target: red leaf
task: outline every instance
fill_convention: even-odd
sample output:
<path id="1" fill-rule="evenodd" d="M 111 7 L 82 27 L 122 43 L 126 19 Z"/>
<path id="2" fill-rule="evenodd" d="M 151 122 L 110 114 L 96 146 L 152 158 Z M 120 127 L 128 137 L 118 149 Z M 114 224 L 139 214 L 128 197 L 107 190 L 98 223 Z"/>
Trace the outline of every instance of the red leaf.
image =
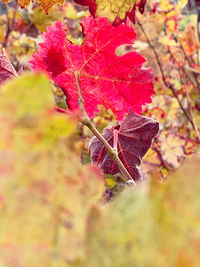
<path id="1" fill-rule="evenodd" d="M 89 7 L 89 10 L 92 16 L 95 16 L 96 11 L 97 7 L 96 2 L 95 4 L 95 0 L 75 0 L 73 1 L 80 5 L 87 6 Z"/>
<path id="2" fill-rule="evenodd" d="M 117 144 L 118 155 L 124 165 L 133 179 L 136 180 L 142 180 L 140 169 L 139 167 L 142 159 L 150 147 L 153 139 L 155 138 L 158 133 L 159 129 L 159 124 L 153 119 L 129 112 L 129 113 L 123 122 L 111 128 L 108 127 L 104 129 L 103 136 L 113 148 L 115 143 L 114 136 L 116 135 L 115 131 L 118 131 Z M 108 156 L 105 146 L 103 144 L 98 138 L 94 137 L 90 143 L 90 149 L 91 157 L 93 162 L 98 164 L 105 174 L 109 174 L 116 175 L 119 171 L 118 167 L 114 161 Z"/>
<path id="3" fill-rule="evenodd" d="M 4 49 L 2 49 L 2 52 L 0 54 L 0 84 L 8 79 L 12 78 L 17 76 L 17 74 L 8 57 L 7 56 L 7 55 Z"/>
<path id="4" fill-rule="evenodd" d="M 112 26 L 106 18 L 100 18 L 94 19 L 91 16 L 83 19 L 82 25 L 85 36 L 85 40 L 81 46 L 73 44 L 66 39 L 66 28 L 61 22 L 57 22 L 51 27 L 47 27 L 47 33 L 44 34 L 44 43 L 40 44 L 40 49 L 33 57 L 31 63 L 32 69 L 43 70 L 49 73 L 50 77 L 60 86 L 68 98 L 69 108 L 73 111 L 78 110 L 78 92 L 75 79 L 75 72 L 79 73 L 83 97 L 87 113 L 91 118 L 98 110 L 97 105 L 104 105 L 107 109 L 111 109 L 118 119 L 122 119 L 124 114 L 131 109 L 140 114 L 143 104 L 151 102 L 151 97 L 154 92 L 152 80 L 153 77 L 151 69 L 141 68 L 145 60 L 142 56 L 135 52 L 130 52 L 122 56 L 117 56 L 115 52 L 117 47 L 124 44 L 132 44 L 136 36 L 134 29 L 123 24 L 116 27 Z"/>

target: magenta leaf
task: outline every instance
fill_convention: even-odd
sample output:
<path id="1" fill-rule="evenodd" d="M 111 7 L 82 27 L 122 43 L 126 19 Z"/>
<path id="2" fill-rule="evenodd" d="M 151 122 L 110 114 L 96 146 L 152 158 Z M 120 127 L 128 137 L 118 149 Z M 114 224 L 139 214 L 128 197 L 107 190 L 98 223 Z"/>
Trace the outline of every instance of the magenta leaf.
<path id="1" fill-rule="evenodd" d="M 2 49 L 2 52 L 0 54 L 0 84 L 5 81 L 9 79 L 17 76 L 17 74 L 8 57 L 7 56 L 7 55 L 4 49 Z"/>
<path id="2" fill-rule="evenodd" d="M 32 69 L 45 71 L 56 84 L 60 86 L 68 99 L 68 106 L 71 111 L 79 111 L 77 83 L 76 84 L 75 73 L 78 73 L 85 107 L 87 113 L 89 117 L 94 117 L 99 111 L 98 106 L 102 105 L 107 109 L 111 109 L 119 121 L 123 119 L 124 115 L 130 110 L 141 114 L 143 104 L 151 103 L 151 97 L 154 93 L 153 82 L 153 74 L 151 68 L 144 68 L 143 65 L 146 61 L 144 57 L 133 51 L 121 56 L 116 55 L 116 50 L 119 46 L 127 44 L 133 44 L 136 37 L 136 33 L 133 28 L 123 24 L 116 27 L 110 24 L 107 18 L 94 18 L 90 16 L 87 18 L 83 18 L 82 22 L 83 32 L 85 36 L 83 43 L 80 45 L 72 44 L 66 37 L 66 28 L 64 24 L 60 22 L 55 22 L 51 27 L 47 27 L 47 31 L 44 35 L 44 42 L 40 44 L 40 47 L 31 60 L 31 65 Z"/>
<path id="3" fill-rule="evenodd" d="M 151 146 L 152 141 L 158 133 L 159 129 L 159 124 L 153 119 L 136 114 L 130 111 L 125 119 L 119 124 L 111 128 L 108 127 L 104 129 L 103 136 L 113 148 L 114 144 L 114 131 L 118 130 L 117 145 L 118 155 L 124 165 L 133 179 L 136 180 L 141 180 L 142 178 L 140 170 L 141 161 L 143 157 Z M 91 138 L 90 147 L 91 158 L 94 163 L 98 164 L 105 174 L 109 174 L 116 175 L 119 171 L 118 167 L 114 160 L 108 156 L 105 146 L 103 144 L 97 137 Z"/>

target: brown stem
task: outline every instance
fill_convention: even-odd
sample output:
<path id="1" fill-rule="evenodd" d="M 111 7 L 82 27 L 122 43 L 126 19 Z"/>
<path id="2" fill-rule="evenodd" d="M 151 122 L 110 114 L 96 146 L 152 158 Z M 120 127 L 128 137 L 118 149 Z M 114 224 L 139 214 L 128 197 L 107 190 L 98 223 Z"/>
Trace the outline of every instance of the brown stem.
<path id="1" fill-rule="evenodd" d="M 6 4 L 5 6 L 6 12 L 7 24 L 7 28 L 3 44 L 4 49 L 5 48 L 7 47 L 7 43 L 9 36 L 11 33 L 13 29 L 16 17 L 18 2 L 17 0 L 16 0 L 14 8 L 14 12 L 13 16 L 12 21 L 10 21 L 8 12 L 8 8 Z"/>
<path id="2" fill-rule="evenodd" d="M 168 166 L 165 162 L 163 158 L 163 156 L 161 152 L 158 148 L 156 144 L 156 139 L 152 147 L 152 149 L 156 152 L 158 157 L 160 161 L 162 166 L 167 170 L 169 171 L 169 167 Z"/>
<path id="3" fill-rule="evenodd" d="M 200 135 L 196 124 L 194 118 L 192 109 L 191 102 L 188 90 L 186 83 L 186 81 L 184 82 L 185 86 L 185 90 L 188 104 L 189 112 L 190 110 L 190 115 L 192 119 L 194 127 L 194 129 L 197 135 L 198 141 L 200 144 Z"/>
<path id="4" fill-rule="evenodd" d="M 15 22 L 17 11 L 18 5 L 18 1 L 17 0 L 15 1 L 14 12 L 11 24 L 12 31 L 15 23 Z"/>
<path id="5" fill-rule="evenodd" d="M 7 26 L 6 32 L 3 44 L 3 47 L 6 47 L 7 45 L 7 41 L 11 31 L 10 22 L 10 20 L 8 14 L 8 8 L 6 4 L 5 8 L 6 12 Z"/>
<path id="6" fill-rule="evenodd" d="M 169 47 L 168 46 L 168 51 L 171 56 L 176 64 L 177 64 L 179 72 L 180 77 L 181 79 L 180 69 L 182 70 L 185 77 L 184 78 L 184 84 L 186 96 L 188 104 L 188 108 L 190 113 L 190 116 L 193 122 L 194 128 L 195 131 L 197 135 L 198 141 L 200 144 L 200 135 L 198 129 L 198 128 L 194 119 L 192 108 L 191 102 L 187 86 L 186 82 L 186 78 L 187 79 L 191 82 L 193 86 L 196 90 L 199 96 L 198 89 L 185 70 L 186 69 L 193 71 L 193 68 L 191 68 L 188 66 L 183 67 L 179 65 L 179 63 L 174 56 Z M 198 72 L 197 70 L 197 74 L 200 74 L 199 70 Z M 196 71 L 195 69 L 194 71 Z"/>
<path id="7" fill-rule="evenodd" d="M 180 68 L 183 72 L 186 78 L 190 81 L 193 86 L 195 90 L 198 95 L 199 96 L 200 96 L 200 92 L 198 86 L 196 84 L 191 78 L 188 74 L 186 70 L 192 71 L 196 73 L 200 74 L 200 72 L 199 71 L 189 67 L 190 66 L 185 65 L 187 66 L 181 66 L 177 60 L 176 59 L 174 55 L 171 51 L 169 47 L 168 48 L 168 52 L 176 64 L 177 64 L 179 70 Z"/>
<path id="8" fill-rule="evenodd" d="M 129 173 L 120 159 L 117 152 L 114 149 L 107 141 L 103 136 L 96 128 L 88 116 L 84 106 L 84 102 L 79 78 L 79 74 L 77 71 L 75 74 L 76 85 L 78 90 L 79 99 L 78 102 L 81 112 L 83 116 L 83 119 L 80 120 L 83 125 L 87 126 L 96 137 L 103 143 L 106 148 L 108 155 L 116 162 L 121 173 L 127 180 L 128 183 L 131 179 L 131 184 L 136 184 L 135 182 Z"/>
<path id="9" fill-rule="evenodd" d="M 181 109 L 191 124 L 193 129 L 195 130 L 195 127 L 193 121 L 190 117 L 188 113 L 187 113 L 180 100 L 175 90 L 172 85 L 168 83 L 165 77 L 165 75 L 160 61 L 158 56 L 157 52 L 151 42 L 151 41 L 145 31 L 142 25 L 139 21 L 137 18 L 137 20 L 138 24 L 146 38 L 150 47 L 152 50 L 154 54 L 162 76 L 163 81 L 165 85 L 165 86 L 171 90 L 175 98 L 176 98 L 179 105 Z"/>
<path id="10" fill-rule="evenodd" d="M 180 48 L 182 51 L 185 59 L 188 63 L 190 68 L 192 69 L 192 64 L 193 64 L 188 57 L 183 46 L 182 45 L 180 41 L 179 40 L 180 46 Z M 200 91 L 200 89 L 198 80 L 197 76 L 199 76 L 194 72 L 192 72 L 194 78 L 197 85 L 198 91 L 199 93 Z"/>
<path id="11" fill-rule="evenodd" d="M 197 70 L 188 66 L 185 66 L 185 70 L 186 69 L 199 75 L 200 75 L 200 71 Z"/>
<path id="12" fill-rule="evenodd" d="M 177 60 L 176 60 L 169 47 L 168 46 L 168 51 L 177 65 L 178 67 L 179 74 L 180 80 L 182 76 L 181 73 L 181 69 L 183 72 L 184 83 L 185 91 L 188 105 L 189 113 L 190 111 L 190 116 L 193 122 L 194 128 L 196 129 L 194 129 L 197 135 L 198 141 L 200 144 L 200 136 L 197 125 L 196 125 L 193 114 L 191 102 L 187 86 L 186 81 L 187 79 L 191 82 L 194 87 L 195 87 L 195 86 L 188 75 L 187 74 L 187 73 L 184 68 L 180 66 Z"/>

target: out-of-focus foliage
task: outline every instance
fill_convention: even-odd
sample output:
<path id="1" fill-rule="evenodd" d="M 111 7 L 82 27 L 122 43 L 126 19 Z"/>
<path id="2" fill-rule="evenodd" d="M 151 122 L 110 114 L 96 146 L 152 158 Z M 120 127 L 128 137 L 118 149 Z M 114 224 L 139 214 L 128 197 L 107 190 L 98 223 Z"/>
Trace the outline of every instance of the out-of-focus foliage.
<path id="1" fill-rule="evenodd" d="M 81 165 L 76 153 L 74 136 L 76 135 L 77 123 L 75 118 L 69 115 L 57 114 L 54 110 L 54 101 L 52 96 L 49 82 L 45 76 L 40 74 L 26 74 L 7 83 L 1 88 L 0 99 L 0 208 L 1 215 L 0 228 L 0 264 L 4 266 L 88 266 L 148 266 L 200 266 L 199 251 L 200 243 L 199 220 L 200 160 L 196 159 L 171 177 L 165 182 L 159 182 L 155 178 L 134 188 L 127 189 L 105 209 L 100 200 L 103 191 L 104 181 L 96 169 L 88 166 Z"/>
<path id="2" fill-rule="evenodd" d="M 60 107 L 66 108 L 65 99 L 58 85 L 51 83 L 41 74 L 22 74 L 29 67 L 27 63 L 41 41 L 41 34 L 55 21 L 60 20 L 69 27 L 68 38 L 75 43 L 80 45 L 84 39 L 79 22 L 83 16 L 89 14 L 87 7 L 74 4 L 74 1 L 66 0 L 63 6 L 55 5 L 47 15 L 43 13 L 37 1 L 31 2 L 27 8 L 21 9 L 16 1 L 12 1 L 6 5 L 0 5 L 0 48 L 4 47 L 11 62 L 21 77 L 0 86 L 0 210 L 1 214 L 0 227 L 0 266 L 6 267 L 49 266 L 92 266 L 144 266 L 195 267 L 200 265 L 199 258 L 200 249 L 199 202 L 200 179 L 199 158 L 182 170 L 182 163 L 195 155 L 199 149 L 200 107 L 199 95 L 200 57 L 199 51 L 200 47 L 197 31 L 197 11 L 187 9 L 187 0 L 148 0 L 143 16 L 137 15 L 137 21 L 134 27 L 138 34 L 137 41 L 134 46 L 123 47 L 119 53 L 135 50 L 147 58 L 147 67 L 152 66 L 155 78 L 154 83 L 156 92 L 152 104 L 143 109 L 143 115 L 152 117 L 159 122 L 161 130 L 153 145 L 142 162 L 142 171 L 147 182 L 132 189 L 125 188 L 119 176 L 105 176 L 106 189 L 97 171 L 88 165 L 90 161 L 88 146 L 92 134 L 85 126 L 78 124 L 75 118 L 68 115 L 59 115 L 52 110 L 55 103 Z M 116 120 L 111 111 L 100 107 L 100 111 L 93 119 L 95 126 L 102 132 L 105 127 L 116 125 Z M 170 176 L 177 168 L 181 168 L 178 173 Z M 103 201 L 98 201 L 105 191 Z M 111 203 L 104 202 L 113 198 Z M 123 188 L 125 192 L 119 193 Z M 51 94 L 52 89 L 55 99 Z"/>
<path id="3" fill-rule="evenodd" d="M 87 246 L 85 259 L 71 265 L 78 267 L 102 266 L 109 267 L 113 266 L 118 267 L 123 266 L 162 267 L 180 267 L 185 266 L 196 267 L 200 265 L 200 260 L 199 256 L 200 250 L 200 227 L 199 212 L 200 168 L 200 159 L 198 158 L 169 178 L 169 181 L 165 183 L 159 183 L 154 180 L 147 184 L 143 183 L 136 188 L 131 188 L 122 193 L 107 209 L 103 211 L 97 207 L 93 208 L 90 213 L 87 222 Z"/>
<path id="4" fill-rule="evenodd" d="M 43 11 L 48 14 L 48 12 L 54 5 L 59 4 L 63 4 L 64 0 L 37 0 L 37 1 L 40 5 Z M 18 2 L 21 7 L 21 8 L 25 8 L 26 7 L 30 4 L 31 0 L 18 0 Z M 8 3 L 13 0 L 2 0 L 6 5 Z"/>
<path id="5" fill-rule="evenodd" d="M 0 225 L 0 266 L 47 266 L 56 264 L 52 266 L 65 266 L 64 263 L 82 255 L 85 236 L 86 217 L 92 205 L 96 203 L 103 193 L 104 180 L 95 167 L 82 166 L 73 146 L 73 140 L 77 124 L 75 117 L 54 113 L 54 102 L 49 83 L 46 77 L 40 74 L 27 74 L 6 84 L 1 88 L 0 99 L 0 205 L 1 220 Z"/>

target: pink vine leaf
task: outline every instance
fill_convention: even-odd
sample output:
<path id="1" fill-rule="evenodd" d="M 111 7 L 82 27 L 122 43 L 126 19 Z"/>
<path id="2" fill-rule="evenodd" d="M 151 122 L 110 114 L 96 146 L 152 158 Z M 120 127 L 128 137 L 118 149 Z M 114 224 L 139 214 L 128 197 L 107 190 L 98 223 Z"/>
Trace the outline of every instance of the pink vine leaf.
<path id="1" fill-rule="evenodd" d="M 52 26 L 47 28 L 47 32 L 43 36 L 45 41 L 40 44 L 40 48 L 35 54 L 30 62 L 32 69 L 45 71 L 55 83 L 59 85 L 67 97 L 68 106 L 71 111 L 75 111 L 79 110 L 78 101 L 78 92 L 74 73 L 78 73 L 86 111 L 89 117 L 93 117 L 98 111 L 98 105 L 102 105 L 107 109 L 111 109 L 116 116 L 118 120 L 123 119 L 124 115 L 130 110 L 141 114 L 143 104 L 151 103 L 151 97 L 154 93 L 152 80 L 153 76 L 151 68 L 143 68 L 142 66 L 146 59 L 136 52 L 130 52 L 122 56 L 117 56 L 116 49 L 120 46 L 126 44 L 132 44 L 136 38 L 136 34 L 133 28 L 123 24 L 116 27 L 109 23 L 108 18 L 94 18 L 90 16 L 82 20 L 82 26 L 85 37 L 82 45 L 72 44 L 66 37 L 66 26 L 61 22 L 56 22 Z"/>

